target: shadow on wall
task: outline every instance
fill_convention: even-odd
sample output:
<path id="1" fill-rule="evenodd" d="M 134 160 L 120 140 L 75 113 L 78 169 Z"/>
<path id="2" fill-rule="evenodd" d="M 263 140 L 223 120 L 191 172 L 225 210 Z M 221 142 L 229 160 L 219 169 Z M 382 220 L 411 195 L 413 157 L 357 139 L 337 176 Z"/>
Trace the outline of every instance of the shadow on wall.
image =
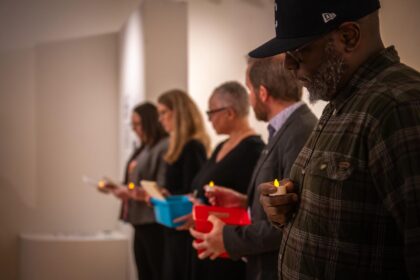
<path id="1" fill-rule="evenodd" d="M 0 193 L 1 191 L 0 202 L 1 207 L 0 216 L 0 271 L 1 279 L 6 279 L 11 280 L 18 279 L 18 236 L 21 231 L 24 230 L 20 222 L 24 220 L 23 214 L 31 212 L 30 208 L 26 206 L 23 200 L 19 196 L 17 190 L 18 186 L 13 184 L 2 177 L 0 177 Z"/>

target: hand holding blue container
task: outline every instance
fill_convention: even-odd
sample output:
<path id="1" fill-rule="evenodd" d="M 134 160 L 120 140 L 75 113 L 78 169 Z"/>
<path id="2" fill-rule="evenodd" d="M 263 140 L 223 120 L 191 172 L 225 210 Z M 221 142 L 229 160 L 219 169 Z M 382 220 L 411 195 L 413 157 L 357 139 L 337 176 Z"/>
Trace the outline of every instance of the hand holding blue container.
<path id="1" fill-rule="evenodd" d="M 157 222 L 163 225 L 171 228 L 175 228 L 183 224 L 183 222 L 174 223 L 175 219 L 188 214 L 192 212 L 192 203 L 187 195 L 176 195 L 172 196 L 164 197 L 157 186 L 156 182 L 142 180 L 141 185 L 144 189 L 151 197 L 151 202 L 154 207 L 155 218 Z"/>
<path id="2" fill-rule="evenodd" d="M 170 196 L 163 200 L 152 198 L 151 201 L 154 207 L 154 210 L 156 221 L 161 224 L 171 228 L 174 228 L 182 225 L 184 222 L 173 223 L 173 221 L 177 218 L 184 216 L 192 212 L 192 203 L 187 195 L 173 195 L 175 196 Z"/>

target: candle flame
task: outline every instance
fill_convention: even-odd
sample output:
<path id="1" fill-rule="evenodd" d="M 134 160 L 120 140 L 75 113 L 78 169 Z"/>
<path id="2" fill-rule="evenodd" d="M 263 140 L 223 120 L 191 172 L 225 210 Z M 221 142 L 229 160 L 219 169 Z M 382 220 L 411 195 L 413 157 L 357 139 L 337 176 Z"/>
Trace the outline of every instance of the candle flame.
<path id="1" fill-rule="evenodd" d="M 279 181 L 277 180 L 279 179 L 275 179 L 273 185 L 274 183 L 274 186 L 278 188 L 280 185 Z"/>
<path id="2" fill-rule="evenodd" d="M 209 187 L 214 187 L 214 182 L 212 181 L 209 182 Z"/>
<path id="3" fill-rule="evenodd" d="M 98 183 L 98 187 L 101 188 L 105 187 L 105 181 L 104 180 L 100 180 Z"/>
<path id="4" fill-rule="evenodd" d="M 132 183 L 129 183 L 128 187 L 131 191 L 132 190 L 135 188 L 135 184 L 131 182 Z"/>

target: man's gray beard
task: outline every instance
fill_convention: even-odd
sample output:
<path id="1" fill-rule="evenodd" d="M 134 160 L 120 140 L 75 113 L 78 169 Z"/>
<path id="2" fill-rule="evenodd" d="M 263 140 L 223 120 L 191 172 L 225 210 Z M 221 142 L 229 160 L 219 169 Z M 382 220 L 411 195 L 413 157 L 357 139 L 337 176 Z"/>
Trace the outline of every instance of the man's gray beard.
<path id="1" fill-rule="evenodd" d="M 310 77 L 308 82 L 307 87 L 309 94 L 309 102 L 312 104 L 319 100 L 329 101 L 333 99 L 337 92 L 337 87 L 343 75 L 344 71 L 346 67 L 343 57 L 339 53 L 334 50 L 333 42 L 328 42 L 325 48 L 325 52 L 326 60 L 322 63 L 317 72 L 314 76 Z"/>

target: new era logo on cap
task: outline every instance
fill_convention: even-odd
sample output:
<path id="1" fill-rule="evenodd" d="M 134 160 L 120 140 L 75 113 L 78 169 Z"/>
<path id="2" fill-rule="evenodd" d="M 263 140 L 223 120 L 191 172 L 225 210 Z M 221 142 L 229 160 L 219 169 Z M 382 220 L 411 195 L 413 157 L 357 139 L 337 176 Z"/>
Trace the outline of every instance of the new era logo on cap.
<path id="1" fill-rule="evenodd" d="M 334 19 L 335 17 L 336 19 L 336 14 L 334 13 L 322 13 L 322 17 L 324 21 L 324 23 L 326 23 Z"/>

